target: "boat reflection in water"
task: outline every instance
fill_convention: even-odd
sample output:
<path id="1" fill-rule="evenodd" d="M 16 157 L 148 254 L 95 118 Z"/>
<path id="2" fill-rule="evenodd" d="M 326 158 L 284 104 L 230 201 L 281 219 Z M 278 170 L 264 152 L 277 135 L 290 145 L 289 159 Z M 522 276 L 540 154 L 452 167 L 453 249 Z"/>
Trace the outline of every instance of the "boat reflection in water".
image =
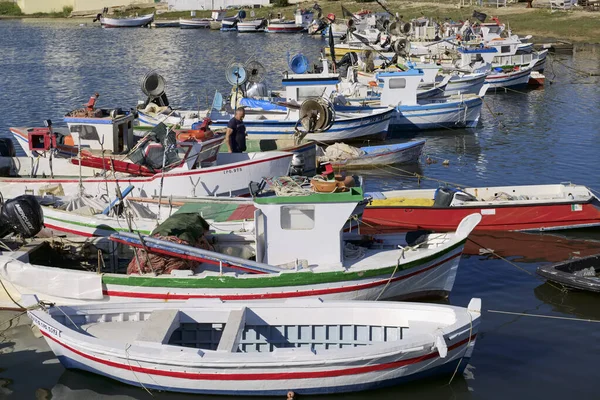
<path id="1" fill-rule="evenodd" d="M 534 288 L 534 294 L 537 299 L 551 306 L 553 312 L 565 314 L 571 317 L 588 320 L 596 320 L 600 321 L 600 307 L 598 307 L 600 296 L 595 293 L 580 291 L 559 291 L 555 285 L 549 283 L 545 283 Z M 592 327 L 587 325 L 587 330 Z"/>
<path id="2" fill-rule="evenodd" d="M 578 238 L 578 234 L 561 235 L 553 233 L 535 233 L 490 231 L 488 232 L 472 232 L 465 246 L 464 254 L 471 255 L 486 255 L 494 259 L 494 253 L 503 257 L 510 257 L 511 261 L 528 263 L 543 262 L 558 262 L 578 257 L 582 257 L 598 253 L 600 249 L 600 241 Z"/>

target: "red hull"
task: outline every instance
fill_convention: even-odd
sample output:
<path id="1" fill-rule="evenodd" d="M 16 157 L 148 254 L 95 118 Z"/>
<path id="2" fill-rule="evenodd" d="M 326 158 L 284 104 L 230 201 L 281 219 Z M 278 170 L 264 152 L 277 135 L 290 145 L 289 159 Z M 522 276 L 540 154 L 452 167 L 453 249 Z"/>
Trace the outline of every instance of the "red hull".
<path id="1" fill-rule="evenodd" d="M 600 226 L 600 210 L 595 201 L 588 203 L 554 204 L 502 206 L 480 208 L 476 207 L 465 208 L 461 207 L 442 208 L 422 207 L 366 207 L 362 220 L 368 224 L 384 228 L 423 229 L 439 231 L 454 231 L 462 219 L 472 213 L 482 213 L 482 220 L 474 230 L 479 231 L 533 231 L 567 229 Z"/>

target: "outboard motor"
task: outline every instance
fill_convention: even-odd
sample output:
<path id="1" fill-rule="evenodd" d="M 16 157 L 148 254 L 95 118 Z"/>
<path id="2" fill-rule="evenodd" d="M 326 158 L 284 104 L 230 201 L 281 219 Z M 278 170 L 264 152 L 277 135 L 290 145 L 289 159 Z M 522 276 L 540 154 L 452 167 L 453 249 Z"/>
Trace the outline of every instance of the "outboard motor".
<path id="1" fill-rule="evenodd" d="M 289 175 L 292 176 L 304 176 L 304 171 L 305 163 L 304 156 L 301 154 L 293 154 L 293 155 L 289 171 Z"/>
<path id="2" fill-rule="evenodd" d="M 460 202 L 465 201 L 479 201 L 476 197 L 470 194 L 455 188 L 441 187 L 436 190 L 434 197 L 434 208 L 441 208 L 450 207 L 455 199 Z"/>
<path id="3" fill-rule="evenodd" d="M 344 54 L 342 58 L 337 62 L 336 63 L 336 67 L 341 76 L 342 76 L 347 74 L 347 70 L 349 67 L 357 65 L 359 60 L 358 57 L 357 53 L 353 52 L 349 52 L 345 54 Z"/>
<path id="4" fill-rule="evenodd" d="M 11 138 L 0 138 L 0 156 L 3 157 L 16 157 L 16 152 L 14 144 Z"/>
<path id="5" fill-rule="evenodd" d="M 246 90 L 246 97 L 251 98 L 262 98 L 269 97 L 268 90 L 266 84 L 263 82 L 253 82 Z"/>
<path id="6" fill-rule="evenodd" d="M 5 202 L 0 207 L 0 238 L 10 234 L 20 235 L 24 238 L 31 238 L 41 231 L 43 227 L 43 212 L 40 205 L 34 196 L 28 195 L 22 195 Z"/>

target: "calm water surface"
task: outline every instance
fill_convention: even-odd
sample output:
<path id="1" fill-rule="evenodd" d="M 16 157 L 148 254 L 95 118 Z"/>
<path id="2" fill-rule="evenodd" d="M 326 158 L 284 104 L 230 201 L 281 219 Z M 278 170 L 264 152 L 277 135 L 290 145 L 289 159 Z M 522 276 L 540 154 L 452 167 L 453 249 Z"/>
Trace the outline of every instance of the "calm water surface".
<path id="1" fill-rule="evenodd" d="M 600 251 L 600 233 L 590 230 L 562 236 L 507 233 L 474 235 L 467 246 L 449 302 L 466 307 L 471 297 L 482 297 L 485 311 L 476 350 L 464 377 L 456 377 L 451 384 L 444 378 L 376 392 L 329 397 L 360 400 L 373 398 L 386 399 L 599 399 L 598 362 L 600 355 L 600 324 L 506 315 L 489 312 L 495 310 L 600 320 L 600 296 L 583 293 L 563 293 L 535 277 L 534 270 L 541 264 Z M 84 103 L 96 91 L 100 92 L 100 105 L 130 108 L 142 97 L 139 86 L 142 75 L 155 68 L 168 79 L 168 94 L 173 106 L 185 108 L 204 107 L 217 89 L 225 93 L 229 90 L 222 71 L 231 60 L 244 61 L 254 56 L 268 68 L 270 88 L 279 88 L 277 83 L 286 67 L 286 54 L 300 51 L 316 62 L 323 40 L 302 35 L 243 34 L 171 29 L 105 30 L 75 21 L 0 21 L 0 134 L 7 134 L 9 126 L 40 125 L 47 117 L 59 123 L 64 113 Z M 437 163 L 424 163 L 409 169 L 431 178 L 468 185 L 541 184 L 572 181 L 600 190 L 600 175 L 597 171 L 600 143 L 600 78 L 577 73 L 573 69 L 600 73 L 600 47 L 578 46 L 573 55 L 551 56 L 546 71 L 548 85 L 543 90 L 487 95 L 480 127 L 472 131 L 446 130 L 418 135 L 427 139 L 425 154 Z M 63 370 L 41 338 L 34 337 L 24 317 L 0 328 L 0 398 L 29 399 L 149 399 L 147 392 L 89 374 Z M 403 171 L 387 169 L 365 173 L 367 190 L 382 190 L 419 185 Z M 154 393 L 154 399 L 206 399 L 211 397 Z M 522 269 L 480 251 L 489 247 Z M 434 187 L 437 182 L 424 180 L 421 187 Z M 11 314 L 1 313 L 0 320 L 6 320 Z M 449 160 L 449 167 L 442 166 L 442 160 Z"/>

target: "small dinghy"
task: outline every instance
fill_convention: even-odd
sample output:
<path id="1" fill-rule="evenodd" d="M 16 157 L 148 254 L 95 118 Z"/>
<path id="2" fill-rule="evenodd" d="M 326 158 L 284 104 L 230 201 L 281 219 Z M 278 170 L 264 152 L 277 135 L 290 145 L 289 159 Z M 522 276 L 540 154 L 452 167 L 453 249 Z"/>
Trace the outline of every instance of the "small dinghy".
<path id="1" fill-rule="evenodd" d="M 144 27 L 150 25 L 154 19 L 154 14 L 148 14 L 142 16 L 123 18 L 108 18 L 103 16 L 99 19 L 102 27 L 107 28 L 115 28 L 138 27 Z"/>
<path id="2" fill-rule="evenodd" d="M 596 254 L 587 257 L 569 260 L 545 266 L 538 266 L 537 273 L 548 280 L 559 284 L 568 288 L 596 292 L 600 292 L 600 254 Z"/>
<path id="3" fill-rule="evenodd" d="M 363 168 L 376 167 L 384 165 L 407 164 L 413 164 L 418 162 L 421 153 L 426 141 L 424 140 L 420 140 L 403 143 L 389 144 L 356 148 L 343 143 L 336 143 L 326 148 L 322 157 L 320 157 L 320 161 L 326 161 L 336 168 Z"/>
<path id="4" fill-rule="evenodd" d="M 460 374 L 466 366 L 474 348 L 481 315 L 481 299 L 473 298 L 467 308 L 445 305 L 391 302 L 327 301 L 316 298 L 271 303 L 246 302 L 242 304 L 217 300 L 191 300 L 184 302 L 161 302 L 55 307 L 28 313 L 64 367 L 85 370 L 132 385 L 154 390 L 216 395 L 251 396 L 282 396 L 291 391 L 301 394 L 325 394 L 353 392 L 395 385 L 430 376 Z"/>

